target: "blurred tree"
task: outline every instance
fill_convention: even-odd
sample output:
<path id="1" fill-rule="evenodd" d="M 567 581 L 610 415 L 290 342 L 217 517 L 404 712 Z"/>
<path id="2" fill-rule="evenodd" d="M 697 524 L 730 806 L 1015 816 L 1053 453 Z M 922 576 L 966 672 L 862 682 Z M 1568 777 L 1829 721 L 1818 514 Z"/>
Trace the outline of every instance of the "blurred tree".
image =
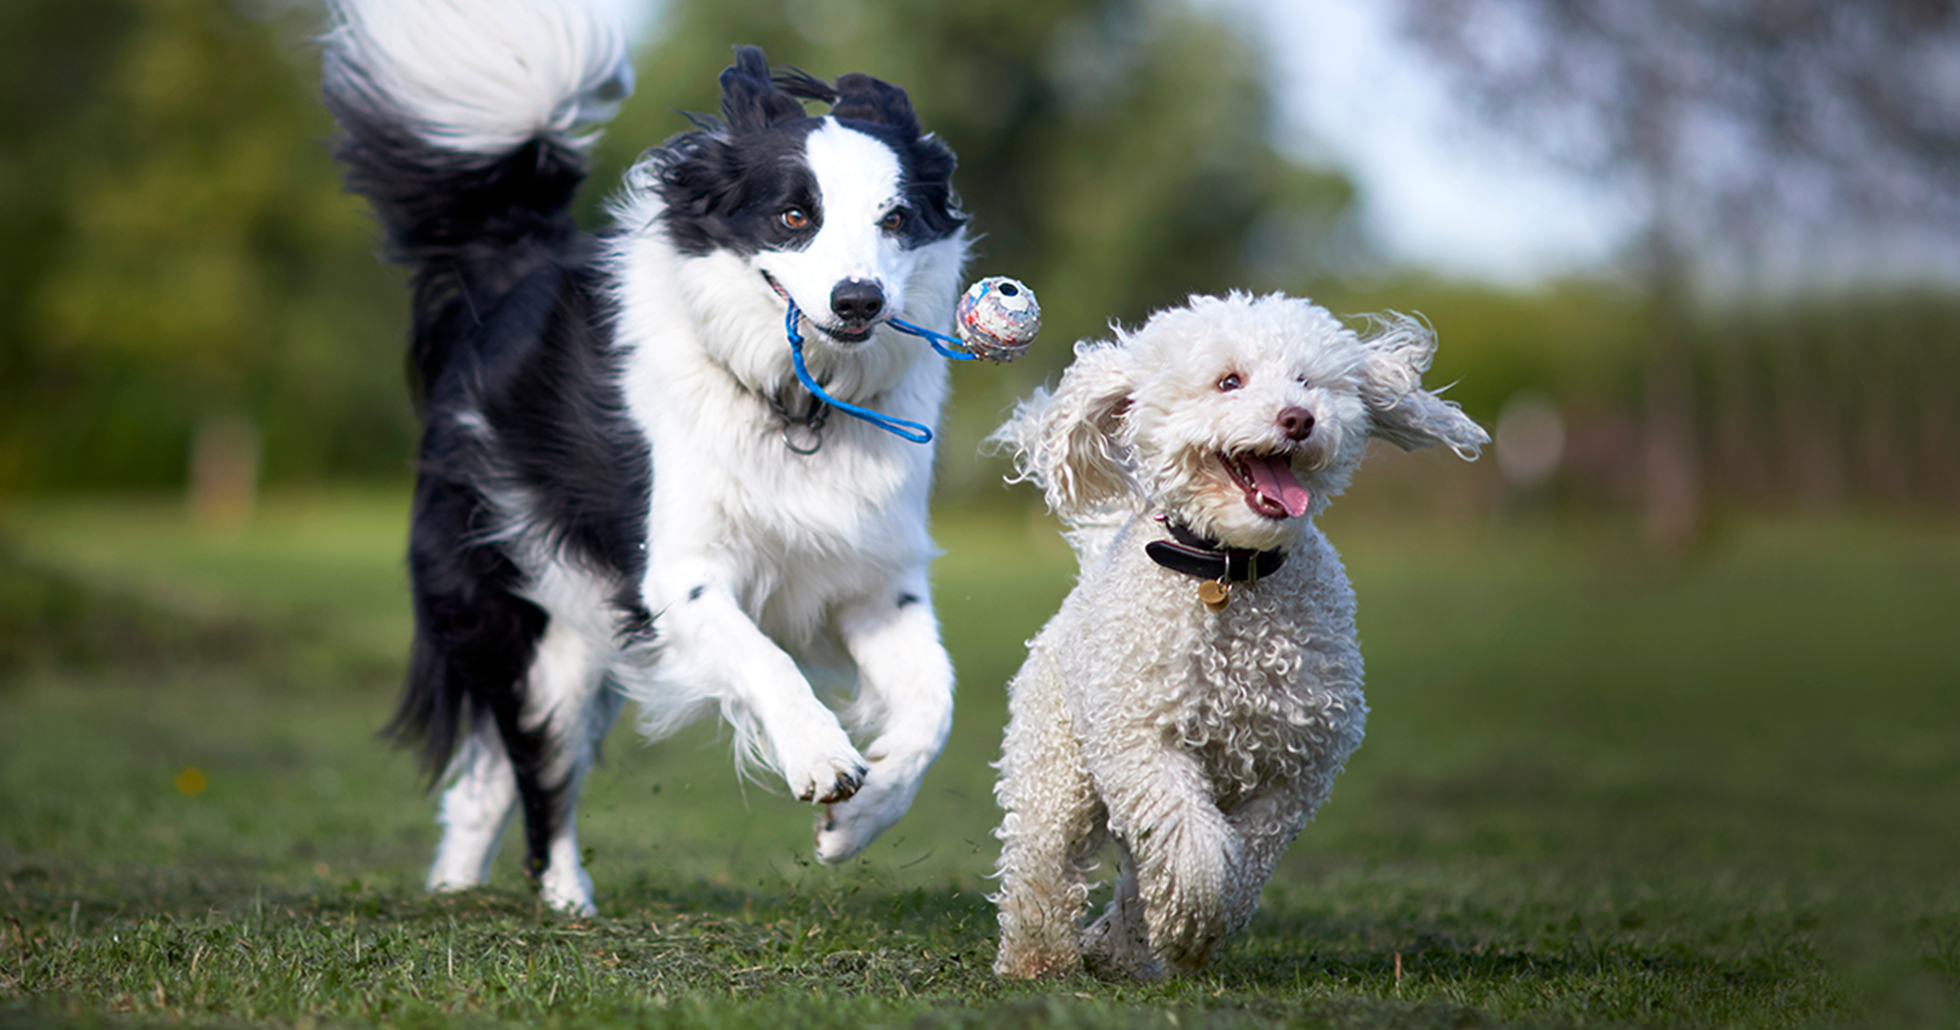
<path id="1" fill-rule="evenodd" d="M 297 42 L 310 27 L 218 0 L 27 0 L 8 8 L 22 33 L 0 33 L 0 61 L 17 80 L 6 101 L 5 238 L 21 245 L 0 268 L 0 295 L 5 295 L 5 416 L 0 432 L 0 485 L 161 485 L 182 482 L 197 426 L 213 426 L 235 462 L 265 453 L 268 473 L 285 478 L 405 469 L 410 436 L 399 380 L 401 307 L 391 274 L 372 261 L 374 233 L 355 201 L 343 195 L 323 143 L 330 129 Z"/>
<path id="2" fill-rule="evenodd" d="M 621 166 L 646 147 L 688 126 L 674 111 L 717 112 L 716 78 L 738 42 L 762 45 L 776 65 L 794 65 L 826 77 L 861 70 L 907 89 L 924 125 L 952 144 L 962 162 L 954 181 L 980 237 L 973 273 L 1015 275 L 1037 290 L 1045 313 L 1042 341 L 1015 365 L 959 369 L 947 447 L 969 452 L 1015 397 L 1066 363 L 1075 339 L 1104 334 L 1111 319 L 1133 322 L 1194 292 L 1276 285 L 1288 270 L 1261 267 L 1247 240 L 1264 215 L 1302 211 L 1293 224 L 1326 224 L 1349 204 L 1352 189 L 1340 174 L 1294 165 L 1271 146 L 1272 116 L 1266 75 L 1254 48 L 1223 24 L 1181 3 L 1152 0 L 1055 0 L 1045 3 L 980 0 L 951 5 L 921 0 L 674 0 L 665 9 L 656 44 L 641 59 L 637 95 L 607 133 L 598 192 L 613 189 Z M 965 461 L 946 468 L 956 489 Z"/>
<path id="3" fill-rule="evenodd" d="M 122 35 L 128 20 L 119 0 L 77 0 L 66 3 L 13 3 L 0 8 L 0 216 L 0 488 L 22 476 L 29 439 L 38 435 L 36 395 L 48 386 L 44 355 L 27 309 L 61 241 L 66 220 L 61 198 L 68 158 L 84 134 L 77 127 L 98 82 L 110 68 L 115 48 L 102 42 Z"/>
<path id="4" fill-rule="evenodd" d="M 1647 518 L 1650 537 L 1674 549 L 1695 536 L 1701 515 L 1696 389 L 1687 313 L 1695 280 L 1816 273 L 1802 262 L 1882 262 L 1886 244 L 1905 237 L 1952 240 L 1960 218 L 1960 10 L 1947 0 L 1780 0 L 1671 0 L 1634 4 L 1589 0 L 1403 0 L 1404 27 L 1499 125 L 1579 170 L 1620 181 L 1642 201 L 1647 219 L 1631 261 L 1648 294 L 1645 389 Z"/>
<path id="5" fill-rule="evenodd" d="M 397 272 L 374 261 L 375 232 L 361 204 L 341 193 L 307 38 L 318 8 L 285 0 L 13 0 L 0 11 L 0 133 L 0 487 L 175 486 L 187 476 L 236 487 L 235 464 L 261 454 L 268 481 L 399 472 L 406 469 L 413 429 L 399 371 L 406 307 Z M 861 69 L 909 89 L 926 125 L 950 141 L 963 161 L 956 180 L 980 238 L 974 274 L 1015 274 L 1041 293 L 1045 341 L 1021 363 L 960 369 L 946 449 L 965 458 L 1013 398 L 1069 360 L 1071 342 L 1201 291 L 1283 284 L 1288 273 L 1265 256 L 1310 254 L 1315 245 L 1249 247 L 1255 228 L 1325 225 L 1349 204 L 1350 187 L 1339 175 L 1293 165 L 1270 146 L 1270 104 L 1256 51 L 1222 24 L 1177 0 L 929 3 L 925 0 L 672 0 L 645 55 L 638 94 L 608 131 L 585 203 L 588 224 L 638 152 L 689 126 L 676 112 L 718 110 L 716 79 L 735 43 L 760 43 L 775 61 L 829 76 Z M 981 474 L 962 459 L 947 463 L 946 487 Z"/>

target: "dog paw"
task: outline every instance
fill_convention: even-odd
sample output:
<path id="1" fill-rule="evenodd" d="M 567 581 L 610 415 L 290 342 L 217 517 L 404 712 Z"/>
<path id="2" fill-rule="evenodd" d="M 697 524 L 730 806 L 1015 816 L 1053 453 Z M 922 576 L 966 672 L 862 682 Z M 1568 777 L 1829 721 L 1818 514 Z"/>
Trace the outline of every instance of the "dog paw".
<path id="1" fill-rule="evenodd" d="M 1081 956 L 1071 952 L 1048 952 L 1035 949 L 1011 948 L 1003 944 L 993 966 L 994 972 L 1003 978 L 1030 979 L 1066 976 L 1077 972 L 1082 966 Z"/>
<path id="2" fill-rule="evenodd" d="M 855 795 L 845 803 L 830 803 L 818 814 L 814 829 L 815 854 L 820 863 L 833 864 L 847 860 L 863 850 L 900 819 L 908 809 L 916 792 L 923 765 L 917 762 L 873 760 L 867 777 Z"/>
<path id="3" fill-rule="evenodd" d="M 828 714 L 820 709 L 824 721 L 807 720 L 803 723 L 772 727 L 775 767 L 780 770 L 790 794 L 802 801 L 827 804 L 849 799 L 861 789 L 869 773 L 867 762 L 844 732 Z"/>
<path id="4" fill-rule="evenodd" d="M 858 793 L 869 774 L 869 767 L 860 759 L 832 759 L 819 764 L 807 773 L 797 794 L 800 800 L 830 805 L 848 800 Z"/>
<path id="5" fill-rule="evenodd" d="M 424 888 L 430 893 L 437 894 L 460 892 L 480 886 L 483 881 L 470 877 L 454 874 L 439 868 L 432 870 Z"/>
<path id="6" fill-rule="evenodd" d="M 814 853 L 819 862 L 826 864 L 836 864 L 854 856 L 870 843 L 872 836 L 861 832 L 859 821 L 851 818 L 852 812 L 840 804 L 826 804 L 815 820 L 814 833 Z"/>
<path id="7" fill-rule="evenodd" d="M 596 916 L 597 912 L 593 900 L 592 880 L 582 867 L 575 867 L 568 871 L 561 869 L 562 863 L 552 863 L 538 880 L 540 899 L 549 907 L 564 914 L 580 918 Z"/>

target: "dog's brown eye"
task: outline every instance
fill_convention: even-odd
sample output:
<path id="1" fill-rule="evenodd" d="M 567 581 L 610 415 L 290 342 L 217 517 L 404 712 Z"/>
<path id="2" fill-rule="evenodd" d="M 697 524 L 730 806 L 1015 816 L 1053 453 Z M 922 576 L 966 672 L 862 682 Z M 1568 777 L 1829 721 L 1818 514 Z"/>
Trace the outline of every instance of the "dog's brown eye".
<path id="1" fill-rule="evenodd" d="M 808 214 L 800 208 L 790 208 L 783 211 L 779 216 L 780 220 L 784 226 L 793 230 L 806 228 L 810 222 Z"/>
<path id="2" fill-rule="evenodd" d="M 897 231 L 905 225 L 907 218 L 907 212 L 902 208 L 897 208 L 887 213 L 881 220 L 879 224 L 882 229 L 888 231 Z"/>
<path id="3" fill-rule="evenodd" d="M 1217 388 L 1223 392 L 1235 391 L 1242 388 L 1243 384 L 1239 374 L 1231 373 L 1226 375 L 1216 382 Z"/>

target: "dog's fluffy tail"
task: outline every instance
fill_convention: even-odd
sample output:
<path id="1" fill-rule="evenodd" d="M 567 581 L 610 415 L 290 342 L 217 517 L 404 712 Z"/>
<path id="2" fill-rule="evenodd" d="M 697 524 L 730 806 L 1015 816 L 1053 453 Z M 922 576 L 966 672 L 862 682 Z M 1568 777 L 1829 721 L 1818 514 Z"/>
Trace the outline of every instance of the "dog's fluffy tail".
<path id="1" fill-rule="evenodd" d="M 369 198 L 383 226 L 390 258 L 412 267 L 415 296 L 409 371 L 416 404 L 425 412 L 441 407 L 438 391 L 479 389 L 485 359 L 520 351 L 544 329 L 566 278 L 580 267 L 583 244 L 568 208 L 585 174 L 591 125 L 609 116 L 632 87 L 624 29 L 603 0 L 331 0 L 333 22 L 323 41 L 323 95 L 342 131 L 336 155 L 346 165 L 349 188 Z M 541 611 L 509 593 L 517 572 L 493 546 L 459 546 L 460 535 L 483 522 L 482 500 L 474 493 L 479 463 L 461 434 L 435 432 L 423 439 L 411 562 L 417 586 L 417 635 L 408 683 L 390 731 L 399 740 L 421 744 L 432 773 L 453 753 L 467 704 L 473 721 L 510 688 L 511 670 L 523 670 L 544 624 Z M 516 754 L 525 744 L 506 733 L 505 742 Z"/>
<path id="2" fill-rule="evenodd" d="M 333 0 L 333 26 L 323 41 L 324 100 L 343 130 L 337 155 L 346 166 L 349 189 L 369 197 L 383 225 L 391 258 L 416 268 L 416 332 L 410 367 L 418 398 L 435 384 L 456 335 L 437 325 L 461 309 L 492 301 L 540 260 L 565 251 L 577 237 L 568 207 L 586 172 L 585 152 L 593 136 L 580 131 L 610 116 L 633 86 L 623 27 L 613 8 L 596 0 Z"/>

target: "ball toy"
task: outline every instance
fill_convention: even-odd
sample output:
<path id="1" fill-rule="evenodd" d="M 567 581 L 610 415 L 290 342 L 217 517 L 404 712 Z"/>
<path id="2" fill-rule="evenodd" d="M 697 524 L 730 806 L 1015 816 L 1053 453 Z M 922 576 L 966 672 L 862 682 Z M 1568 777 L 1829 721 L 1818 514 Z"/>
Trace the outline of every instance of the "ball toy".
<path id="1" fill-rule="evenodd" d="M 1040 330 L 1040 308 L 1033 291 L 1015 279 L 997 276 L 980 279 L 967 289 L 958 302 L 954 319 L 955 334 L 971 353 L 992 362 L 999 363 L 1015 360 L 1029 348 Z"/>

